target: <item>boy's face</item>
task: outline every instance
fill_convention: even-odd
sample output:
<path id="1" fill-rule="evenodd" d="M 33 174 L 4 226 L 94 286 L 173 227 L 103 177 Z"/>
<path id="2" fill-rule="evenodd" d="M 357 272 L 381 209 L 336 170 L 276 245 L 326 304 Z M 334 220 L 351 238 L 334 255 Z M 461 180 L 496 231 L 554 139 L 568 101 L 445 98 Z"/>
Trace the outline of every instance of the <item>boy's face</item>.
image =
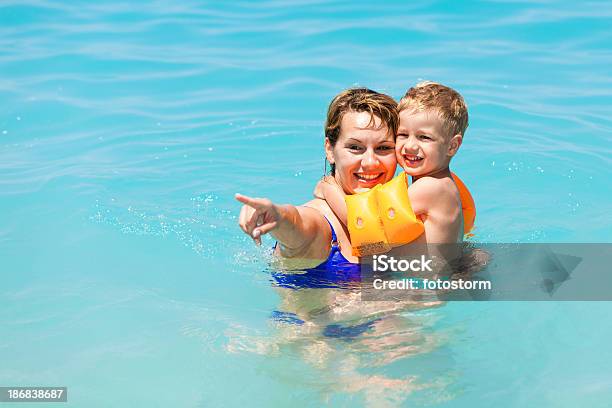
<path id="1" fill-rule="evenodd" d="M 395 148 L 398 163 L 409 176 L 416 177 L 432 174 L 447 168 L 451 158 L 456 152 L 461 144 L 462 135 L 448 135 L 444 128 L 443 123 L 437 112 L 430 110 L 419 112 L 404 110 L 399 115 L 400 121 Z"/>

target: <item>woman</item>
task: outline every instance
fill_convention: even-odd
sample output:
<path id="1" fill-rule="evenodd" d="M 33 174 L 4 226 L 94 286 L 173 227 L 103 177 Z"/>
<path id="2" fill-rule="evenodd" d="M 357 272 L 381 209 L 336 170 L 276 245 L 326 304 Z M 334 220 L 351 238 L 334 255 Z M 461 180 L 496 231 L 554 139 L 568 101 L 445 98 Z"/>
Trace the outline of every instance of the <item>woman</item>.
<path id="1" fill-rule="evenodd" d="M 352 256 L 352 248 L 347 232 L 324 200 L 314 199 L 300 206 L 278 205 L 265 198 L 252 198 L 237 194 L 236 199 L 244 204 L 240 213 L 239 222 L 241 229 L 260 245 L 262 235 L 269 233 L 279 242 L 274 251 L 284 259 L 300 260 L 299 266 L 307 272 L 289 274 L 273 273 L 277 287 L 302 290 L 282 290 L 280 311 L 273 312 L 273 319 L 284 323 L 282 333 L 269 348 L 285 343 L 301 347 L 305 360 L 322 369 L 323 374 L 328 373 L 329 365 L 336 361 L 345 374 L 340 377 L 340 385 L 354 392 L 371 388 L 409 392 L 410 380 L 390 379 L 383 376 L 363 376 L 355 369 L 362 352 L 354 353 L 351 348 L 338 350 L 332 343 L 320 339 L 351 340 L 354 348 L 374 351 L 386 364 L 408 354 L 421 353 L 421 347 L 413 347 L 407 352 L 405 344 L 429 344 L 428 338 L 421 339 L 414 326 L 403 317 L 389 314 L 405 309 L 406 303 L 399 302 L 361 302 L 359 291 L 333 289 L 360 278 L 358 259 Z M 397 170 L 394 144 L 398 123 L 395 101 L 390 97 L 365 88 L 345 90 L 335 97 L 329 106 L 325 128 L 325 150 L 333 179 L 347 194 L 355 194 L 391 180 Z M 418 308 L 432 306 L 422 301 Z"/>
<path id="2" fill-rule="evenodd" d="M 344 91 L 335 97 L 329 106 L 325 128 L 325 146 L 326 158 L 330 162 L 332 179 L 348 194 L 355 194 L 391 180 L 395 174 L 396 164 L 394 141 L 398 125 L 397 104 L 391 97 L 365 88 L 357 88 Z M 253 198 L 237 194 L 236 199 L 244 204 L 240 213 L 239 222 L 241 229 L 260 245 L 262 235 L 269 233 L 277 240 L 276 253 L 282 257 L 302 260 L 301 266 L 309 267 L 317 265 L 356 263 L 358 259 L 352 256 L 352 249 L 347 233 L 324 199 L 314 199 L 300 206 L 278 205 L 265 198 Z"/>

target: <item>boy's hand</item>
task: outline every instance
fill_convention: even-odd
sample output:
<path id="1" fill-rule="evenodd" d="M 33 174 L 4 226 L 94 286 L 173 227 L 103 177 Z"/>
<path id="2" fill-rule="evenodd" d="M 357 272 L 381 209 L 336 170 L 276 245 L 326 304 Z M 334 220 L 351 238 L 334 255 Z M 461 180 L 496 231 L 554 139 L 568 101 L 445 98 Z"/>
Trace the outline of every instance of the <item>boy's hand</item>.
<path id="1" fill-rule="evenodd" d="M 313 194 L 315 198 L 320 199 L 325 199 L 323 192 L 323 189 L 322 184 L 324 183 L 323 179 L 322 179 L 318 181 L 314 189 Z"/>
<path id="2" fill-rule="evenodd" d="M 339 221 L 344 225 L 346 225 L 347 219 L 347 211 L 344 198 L 345 194 L 342 188 L 339 186 L 334 177 L 330 176 L 325 176 L 317 185 L 314 192 L 316 197 L 324 199 L 327 203 L 332 211 L 338 218 Z"/>
<path id="3" fill-rule="evenodd" d="M 316 185 L 314 190 L 313 193 L 314 197 L 320 199 L 326 199 L 325 194 L 325 190 L 324 185 L 327 184 L 335 184 L 335 179 L 331 176 L 327 175 L 327 176 L 322 177 Z"/>
<path id="4" fill-rule="evenodd" d="M 277 206 L 268 199 L 262 198 L 253 198 L 239 194 L 235 194 L 235 199 L 244 204 L 240 211 L 239 224 L 242 230 L 253 239 L 257 245 L 261 245 L 261 236 L 273 230 L 277 227 L 281 217 Z"/>

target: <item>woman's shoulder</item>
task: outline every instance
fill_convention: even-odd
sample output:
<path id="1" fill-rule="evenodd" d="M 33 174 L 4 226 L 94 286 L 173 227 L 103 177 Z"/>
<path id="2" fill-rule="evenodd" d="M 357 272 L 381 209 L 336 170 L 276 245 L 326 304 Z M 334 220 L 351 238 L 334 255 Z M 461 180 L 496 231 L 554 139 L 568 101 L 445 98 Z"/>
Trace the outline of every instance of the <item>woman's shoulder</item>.
<path id="1" fill-rule="evenodd" d="M 327 212 L 331 213 L 331 210 L 329 206 L 325 200 L 316 198 L 312 200 L 305 203 L 300 206 L 305 207 L 306 207 L 314 209 L 320 212 L 322 215 L 327 216 Z"/>
<path id="2" fill-rule="evenodd" d="M 314 199 L 302 205 L 316 210 L 329 222 L 336 234 L 338 242 L 340 245 L 343 256 L 351 262 L 356 262 L 359 260 L 351 255 L 352 253 L 350 241 L 348 237 L 348 233 L 346 229 L 338 219 L 331 209 L 326 201 L 322 199 Z"/>
<path id="3" fill-rule="evenodd" d="M 339 222 L 336 216 L 331 209 L 326 201 L 322 199 L 316 198 L 303 204 L 300 206 L 315 210 L 335 227 L 333 228 L 336 229 L 336 226 Z"/>

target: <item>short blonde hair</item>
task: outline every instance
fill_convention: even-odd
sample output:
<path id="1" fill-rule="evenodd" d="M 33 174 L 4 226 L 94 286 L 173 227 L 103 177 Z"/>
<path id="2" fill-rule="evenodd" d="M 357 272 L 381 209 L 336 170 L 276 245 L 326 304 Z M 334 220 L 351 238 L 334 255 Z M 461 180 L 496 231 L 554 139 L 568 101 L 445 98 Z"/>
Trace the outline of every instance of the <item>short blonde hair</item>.
<path id="1" fill-rule="evenodd" d="M 467 106 L 463 98 L 458 92 L 451 88 L 441 84 L 429 81 L 423 81 L 409 89 L 399 103 L 398 108 L 398 114 L 404 110 L 411 110 L 417 112 L 422 112 L 428 110 L 435 110 L 443 121 L 443 126 L 450 136 L 458 134 L 464 135 L 468 125 L 468 113 Z"/>

